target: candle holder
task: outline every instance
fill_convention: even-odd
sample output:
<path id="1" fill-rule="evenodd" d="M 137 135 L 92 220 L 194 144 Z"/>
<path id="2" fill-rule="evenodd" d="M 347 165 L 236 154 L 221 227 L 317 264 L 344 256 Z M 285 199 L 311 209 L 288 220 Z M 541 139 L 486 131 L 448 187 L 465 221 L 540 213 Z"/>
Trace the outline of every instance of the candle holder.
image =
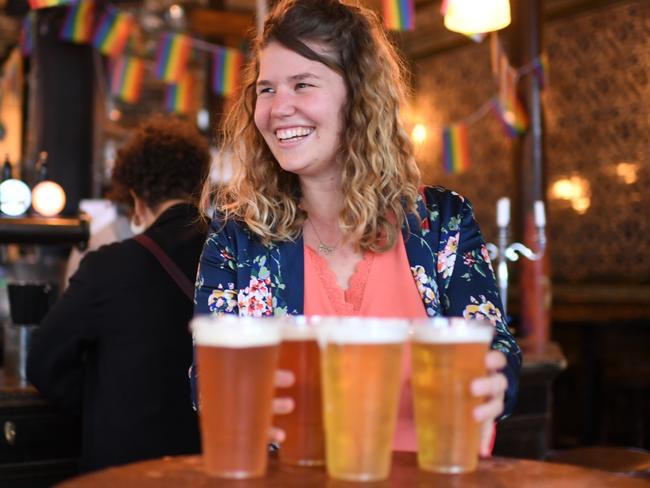
<path id="1" fill-rule="evenodd" d="M 539 200 L 534 202 L 534 217 L 537 234 L 537 253 L 524 244 L 519 242 L 509 243 L 510 200 L 504 197 L 498 200 L 497 205 L 498 244 L 487 243 L 490 259 L 497 262 L 497 281 L 502 301 L 504 313 L 507 317 L 508 281 L 509 277 L 508 268 L 508 261 L 517 262 L 520 256 L 532 261 L 541 260 L 545 253 L 546 245 L 546 238 L 545 231 L 546 223 L 544 203 Z"/>

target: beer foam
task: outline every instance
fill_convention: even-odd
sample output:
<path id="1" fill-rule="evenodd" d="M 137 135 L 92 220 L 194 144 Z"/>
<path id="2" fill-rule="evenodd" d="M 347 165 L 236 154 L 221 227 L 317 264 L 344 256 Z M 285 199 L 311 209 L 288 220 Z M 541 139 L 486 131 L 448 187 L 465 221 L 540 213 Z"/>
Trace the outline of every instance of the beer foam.
<path id="1" fill-rule="evenodd" d="M 408 338 L 408 321 L 399 319 L 365 318 L 323 318 L 317 327 L 317 335 L 320 346 L 324 347 L 327 343 L 350 344 L 378 344 L 401 343 Z"/>
<path id="2" fill-rule="evenodd" d="M 415 321 L 412 330 L 412 340 L 416 342 L 437 343 L 487 343 L 491 342 L 495 329 L 490 323 L 454 318 L 449 319 L 443 318 L 435 318 L 430 320 Z"/>
<path id="3" fill-rule="evenodd" d="M 273 318 L 263 318 L 228 316 L 205 316 L 198 316 L 192 319 L 190 326 L 192 331 L 194 343 L 200 345 L 234 348 L 257 347 L 278 344 L 281 338 L 280 326 Z"/>
<path id="4" fill-rule="evenodd" d="M 309 317 L 302 315 L 298 315 L 294 316 L 284 316 L 279 319 L 282 324 L 282 341 L 293 341 L 316 340 L 316 335 L 315 324 L 320 321 L 320 317 L 316 316 Z"/>

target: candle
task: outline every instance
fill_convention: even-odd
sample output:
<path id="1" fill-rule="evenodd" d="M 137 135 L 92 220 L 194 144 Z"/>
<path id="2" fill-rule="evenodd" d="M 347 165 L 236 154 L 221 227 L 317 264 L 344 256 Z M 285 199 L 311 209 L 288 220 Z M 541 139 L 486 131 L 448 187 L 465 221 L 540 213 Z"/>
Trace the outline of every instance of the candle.
<path id="1" fill-rule="evenodd" d="M 506 197 L 502 197 L 497 202 L 497 227 L 505 227 L 509 225 L 510 219 L 510 199 Z"/>
<path id="2" fill-rule="evenodd" d="M 544 201 L 538 200 L 534 202 L 534 218 L 536 227 L 546 227 L 546 221 Z"/>

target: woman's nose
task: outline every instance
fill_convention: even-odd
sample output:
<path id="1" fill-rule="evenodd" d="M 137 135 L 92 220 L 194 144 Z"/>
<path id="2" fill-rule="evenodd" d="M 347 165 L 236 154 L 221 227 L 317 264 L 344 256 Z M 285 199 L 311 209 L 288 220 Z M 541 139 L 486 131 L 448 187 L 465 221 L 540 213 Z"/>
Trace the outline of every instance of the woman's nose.
<path id="1" fill-rule="evenodd" d="M 294 114 L 296 110 L 295 101 L 292 95 L 280 89 L 273 98 L 273 102 L 271 108 L 271 115 L 277 117 L 283 117 Z"/>

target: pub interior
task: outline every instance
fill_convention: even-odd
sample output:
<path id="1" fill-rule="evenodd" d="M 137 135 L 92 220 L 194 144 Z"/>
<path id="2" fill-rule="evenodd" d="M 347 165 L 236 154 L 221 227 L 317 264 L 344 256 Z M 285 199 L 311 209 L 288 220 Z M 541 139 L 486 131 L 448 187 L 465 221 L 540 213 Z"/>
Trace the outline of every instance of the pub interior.
<path id="1" fill-rule="evenodd" d="M 518 399 L 513 415 L 498 423 L 493 456 L 568 464 L 618 475 L 617 480 L 650 478 L 650 1 L 646 0 L 510 0 L 511 23 L 493 32 L 460 34 L 445 27 L 441 0 L 388 1 L 359 0 L 385 18 L 393 5 L 412 6 L 413 25 L 390 26 L 389 37 L 404 55 L 410 74 L 410 98 L 403 114 L 424 184 L 447 187 L 469 198 L 487 244 L 512 331 L 524 352 Z M 215 183 L 227 182 L 231 170 L 218 155 L 218 128 L 223 115 L 230 109 L 234 90 L 224 71 L 237 80 L 238 70 L 219 64 L 220 52 L 245 56 L 249 34 L 257 28 L 259 19 L 276 2 L 255 0 L 161 0 L 125 1 L 3 0 L 0 5 L 0 153 L 6 156 L 0 188 L 0 357 L 0 486 L 48 486 L 79 475 L 80 420 L 53 406 L 23 376 L 30 334 L 66 287 L 69 256 L 93 247 L 99 233 L 125 223 L 104 198 L 117 151 L 140 122 L 154 113 L 175 114 L 195 125 L 211 146 L 215 166 L 210 175 Z M 192 42 L 182 78 L 170 83 L 160 71 L 162 43 L 179 35 Z M 65 28 L 84 3 L 96 7 L 85 39 Z M 123 41 L 108 46 L 98 29 L 110 14 L 125 23 Z M 48 192 L 35 193 L 37 183 L 55 182 Z M 26 183 L 13 195 L 9 180 Z"/>

